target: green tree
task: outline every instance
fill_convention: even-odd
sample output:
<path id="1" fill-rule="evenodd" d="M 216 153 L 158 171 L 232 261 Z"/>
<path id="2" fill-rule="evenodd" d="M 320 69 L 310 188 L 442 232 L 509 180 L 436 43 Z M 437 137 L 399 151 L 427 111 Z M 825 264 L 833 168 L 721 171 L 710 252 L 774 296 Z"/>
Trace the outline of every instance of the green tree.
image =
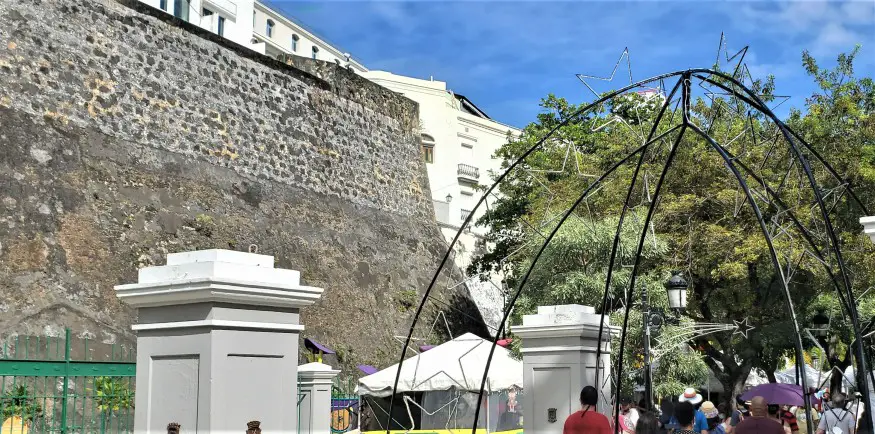
<path id="1" fill-rule="evenodd" d="M 840 157 L 834 159 L 834 166 L 847 180 L 864 203 L 871 204 L 875 201 L 875 192 L 871 187 L 875 180 L 875 84 L 870 77 L 859 78 L 854 76 L 854 61 L 860 50 L 859 44 L 850 53 L 838 55 L 836 66 L 831 69 L 823 69 L 807 51 L 803 53 L 802 59 L 806 72 L 817 82 L 818 90 L 806 100 L 806 112 L 795 110 L 791 113 L 788 123 L 821 152 Z M 824 291 L 807 312 L 810 318 L 817 312 L 825 313 L 831 320 L 829 336 L 820 342 L 825 350 L 825 370 L 834 368 L 841 372 L 852 364 L 855 344 L 849 317 L 844 313 L 836 291 Z M 860 295 L 875 282 L 875 277 L 869 240 L 860 234 L 857 219 L 862 215 L 858 207 L 838 207 L 835 212 L 841 224 L 842 238 L 848 240 L 846 261 L 858 283 L 855 293 Z M 875 317 L 875 299 L 867 296 L 859 304 L 860 316 L 873 332 L 873 324 L 870 320 Z M 832 390 L 838 389 L 842 378 L 837 375 L 832 378 Z"/>
<path id="2" fill-rule="evenodd" d="M 43 414 L 43 410 L 34 397 L 29 392 L 28 388 L 22 384 L 11 386 L 11 388 L 0 398 L 0 423 L 6 420 L 10 417 L 16 416 L 21 417 L 24 422 L 31 424 Z"/>
<path id="3" fill-rule="evenodd" d="M 112 415 L 124 410 L 129 410 L 134 408 L 134 394 L 129 385 L 130 378 L 113 377 L 104 376 L 94 378 L 92 391 L 94 401 L 99 412 L 101 425 L 101 432 L 105 432 L 107 425 Z"/>
<path id="4" fill-rule="evenodd" d="M 780 275 L 775 273 L 761 229 L 736 179 L 727 172 L 725 162 L 702 138 L 687 132 L 678 143 L 675 159 L 662 190 L 658 211 L 645 243 L 637 280 L 648 285 L 651 295 L 662 294 L 661 283 L 671 268 L 684 269 L 691 286 L 686 316 L 697 322 L 729 324 L 747 319 L 756 327 L 746 338 L 726 331 L 692 338 L 688 346 L 697 353 L 679 349 L 666 355 L 665 371 L 656 373 L 656 390 L 667 391 L 702 383 L 695 378 L 684 378 L 681 372 L 695 372 L 704 362 L 729 393 L 724 400 L 740 392 L 752 368 L 762 369 L 771 379 L 794 349 L 795 335 Z M 567 120 L 544 145 L 525 159 L 525 170 L 513 170 L 499 187 L 501 195 L 479 222 L 492 228 L 484 240 L 491 248 L 473 261 L 470 272 L 503 270 L 513 288 L 556 219 L 592 183 L 591 174 L 598 175 L 640 145 L 656 119 L 657 110 L 635 108 L 640 96 L 619 97 L 588 113 L 578 114 L 579 107 L 551 94 L 542 101 L 542 114 L 496 154 L 507 167 L 548 132 Z M 801 327 L 807 327 L 811 308 L 826 294 L 835 293 L 812 249 L 793 229 L 787 211 L 794 211 L 799 223 L 821 238 L 817 215 L 809 211 L 814 196 L 799 166 L 790 164 L 792 156 L 774 123 L 734 98 L 693 99 L 690 109 L 691 122 L 721 143 L 757 176 L 744 174 L 771 232 L 791 227 L 787 236 L 772 235 L 771 239 L 782 265 L 788 267 L 789 287 Z M 538 304 L 581 303 L 597 306 L 622 324 L 620 303 L 601 304 L 614 230 L 634 170 L 635 158 L 617 170 L 585 204 L 585 211 L 578 210 L 545 250 L 517 304 L 515 316 L 529 313 Z M 858 189 L 872 190 L 871 164 L 864 159 L 872 146 L 871 79 L 862 79 L 848 88 L 854 53 L 839 58 L 844 74 L 823 72 L 806 56 L 806 67 L 825 89 L 840 89 L 855 101 L 853 105 L 841 98 L 811 97 L 806 115 L 796 111 L 790 120 Z M 609 293 L 613 302 L 628 288 L 631 277 L 628 266 L 642 228 L 639 222 L 671 146 L 656 143 L 648 149 L 630 201 L 633 206 L 622 227 L 619 257 Z M 862 266 L 854 268 L 855 286 L 866 288 L 871 280 L 872 249 L 863 242 L 857 222 L 860 211 L 845 206 L 834 215 L 837 232 L 853 252 L 845 256 Z M 641 321 L 634 300 L 630 307 L 629 334 L 624 351 L 640 347 Z M 770 79 L 752 82 L 753 90 L 768 101 L 775 83 Z M 680 114 L 670 109 L 655 128 L 656 134 L 665 133 Z M 636 355 L 624 353 L 624 372 L 636 373 Z M 829 137 L 843 137 L 843 146 L 854 150 L 836 152 Z M 829 173 L 819 168 L 815 172 L 818 181 L 829 186 Z M 809 131 L 830 132 L 824 139 Z M 815 118 L 832 112 L 829 122 Z M 779 152 L 767 143 L 778 143 Z M 771 185 L 771 192 L 757 185 Z M 836 107 L 819 109 L 816 104 Z"/>

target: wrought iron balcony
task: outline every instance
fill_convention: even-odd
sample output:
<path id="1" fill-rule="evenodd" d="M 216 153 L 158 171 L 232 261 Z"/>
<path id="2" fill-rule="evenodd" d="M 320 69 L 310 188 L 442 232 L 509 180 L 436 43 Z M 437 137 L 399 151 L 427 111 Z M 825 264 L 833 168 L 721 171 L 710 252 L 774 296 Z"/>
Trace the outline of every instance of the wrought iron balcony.
<path id="1" fill-rule="evenodd" d="M 457 174 L 459 179 L 466 180 L 473 182 L 477 182 L 479 179 L 479 168 L 477 167 L 465 164 L 458 164 L 457 169 Z"/>

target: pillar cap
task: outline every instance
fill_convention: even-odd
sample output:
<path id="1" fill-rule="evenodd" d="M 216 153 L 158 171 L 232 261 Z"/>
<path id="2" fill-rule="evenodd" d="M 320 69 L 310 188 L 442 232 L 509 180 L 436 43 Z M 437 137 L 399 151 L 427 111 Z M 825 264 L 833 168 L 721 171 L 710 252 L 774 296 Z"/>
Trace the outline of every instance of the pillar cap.
<path id="1" fill-rule="evenodd" d="M 168 254 L 167 265 L 140 269 L 138 283 L 115 286 L 117 297 L 135 308 L 152 307 L 209 302 L 220 302 L 250 305 L 295 308 L 311 305 L 321 297 L 324 289 L 300 285 L 300 271 L 274 268 L 274 260 L 271 256 L 217 249 Z"/>
<path id="2" fill-rule="evenodd" d="M 863 232 L 868 236 L 869 236 L 871 241 L 875 243 L 875 216 L 867 216 L 859 218 L 859 222 L 864 228 Z"/>
<path id="3" fill-rule="evenodd" d="M 578 337 L 598 337 L 601 315 L 596 313 L 593 307 L 578 305 L 562 305 L 558 306 L 539 306 L 537 315 L 524 315 L 522 325 L 512 326 L 512 332 L 524 339 L 529 338 Z M 619 328 L 610 325 L 609 317 L 604 317 L 601 340 L 610 340 L 611 336 L 619 332 Z"/>
<path id="4" fill-rule="evenodd" d="M 341 371 L 335 369 L 329 365 L 318 362 L 313 362 L 298 366 L 298 376 L 309 379 L 332 379 L 338 375 Z"/>

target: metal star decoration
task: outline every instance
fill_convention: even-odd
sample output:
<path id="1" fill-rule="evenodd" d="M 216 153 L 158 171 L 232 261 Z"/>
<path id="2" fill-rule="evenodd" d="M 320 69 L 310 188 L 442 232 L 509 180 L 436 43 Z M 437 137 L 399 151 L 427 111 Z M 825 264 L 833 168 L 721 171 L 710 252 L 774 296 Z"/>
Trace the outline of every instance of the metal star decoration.
<path id="1" fill-rule="evenodd" d="M 604 81 L 612 81 L 624 57 L 626 58 L 627 69 L 628 71 L 629 84 L 633 84 L 631 65 L 631 59 L 630 59 L 628 47 L 626 47 L 622 52 L 609 77 L 601 77 L 593 75 L 581 74 L 576 74 L 577 77 L 598 99 L 599 95 L 586 81 L 587 78 Z"/>
<path id="2" fill-rule="evenodd" d="M 748 338 L 748 333 L 756 327 L 749 325 L 748 319 L 746 316 L 743 320 L 739 321 L 733 320 L 735 324 L 736 329 L 733 333 L 733 335 L 740 334 L 746 339 Z"/>

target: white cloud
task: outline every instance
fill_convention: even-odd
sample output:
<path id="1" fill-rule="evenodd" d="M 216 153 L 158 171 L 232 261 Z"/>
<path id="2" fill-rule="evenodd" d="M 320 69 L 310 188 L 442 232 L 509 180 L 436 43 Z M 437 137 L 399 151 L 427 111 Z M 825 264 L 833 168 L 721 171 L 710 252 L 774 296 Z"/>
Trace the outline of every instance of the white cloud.
<path id="1" fill-rule="evenodd" d="M 847 22 L 851 24 L 855 24 L 870 25 L 875 24 L 875 2 L 869 1 L 850 1 L 842 5 L 842 13 Z"/>
<path id="2" fill-rule="evenodd" d="M 862 35 L 855 33 L 840 23 L 834 22 L 828 22 L 821 28 L 813 42 L 811 51 L 816 55 L 821 55 L 834 54 L 841 51 L 849 51 L 856 43 L 860 43 L 863 39 Z"/>
<path id="3" fill-rule="evenodd" d="M 776 4 L 772 3 L 765 6 L 757 3 L 749 4 L 739 8 L 727 9 L 727 13 L 739 27 L 754 33 L 770 33 L 807 47 L 815 56 L 833 55 L 839 52 L 848 51 L 856 44 L 870 39 L 866 35 L 875 33 L 875 3 L 868 1 L 831 2 L 827 1 L 790 1 Z"/>

